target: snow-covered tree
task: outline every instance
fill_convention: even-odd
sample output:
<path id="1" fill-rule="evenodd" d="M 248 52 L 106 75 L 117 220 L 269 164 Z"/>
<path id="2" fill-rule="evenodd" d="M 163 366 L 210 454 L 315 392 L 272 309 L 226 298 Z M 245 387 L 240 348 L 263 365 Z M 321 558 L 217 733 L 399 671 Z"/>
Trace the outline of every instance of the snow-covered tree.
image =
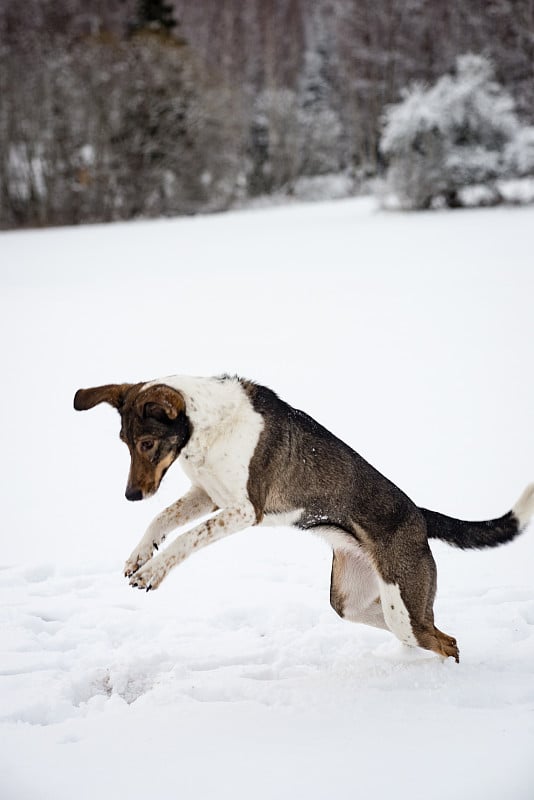
<path id="1" fill-rule="evenodd" d="M 326 49 L 318 48 L 305 53 L 299 100 L 299 115 L 300 133 L 299 138 L 300 160 L 300 172 L 304 175 L 315 175 L 339 172 L 342 167 L 342 150 L 341 146 L 342 128 L 338 113 L 332 106 L 332 100 L 335 94 L 325 72 L 328 59 Z"/>
<path id="2" fill-rule="evenodd" d="M 513 160 L 526 159 L 527 144 L 513 146 L 522 136 L 522 128 L 515 111 L 513 98 L 495 81 L 492 64 L 483 56 L 465 55 L 458 58 L 456 74 L 443 76 L 429 89 L 416 84 L 405 92 L 403 101 L 387 108 L 381 150 L 390 159 L 386 182 L 388 189 L 396 195 L 404 208 L 426 209 L 439 200 L 450 206 L 460 205 L 459 191 L 464 187 L 481 184 L 495 188 L 497 178 L 511 174 Z"/>
<path id="3" fill-rule="evenodd" d="M 520 128 L 513 139 L 508 143 L 504 153 L 505 164 L 509 172 L 516 176 L 520 177 L 534 175 L 534 126 L 530 126 Z"/>
<path id="4" fill-rule="evenodd" d="M 252 168 L 249 177 L 249 188 L 252 195 L 265 194 L 282 190 L 291 191 L 294 181 L 298 175 L 299 159 L 298 134 L 298 123 L 295 93 L 288 89 L 270 89 L 262 92 L 257 96 L 254 108 L 251 130 L 250 156 Z"/>

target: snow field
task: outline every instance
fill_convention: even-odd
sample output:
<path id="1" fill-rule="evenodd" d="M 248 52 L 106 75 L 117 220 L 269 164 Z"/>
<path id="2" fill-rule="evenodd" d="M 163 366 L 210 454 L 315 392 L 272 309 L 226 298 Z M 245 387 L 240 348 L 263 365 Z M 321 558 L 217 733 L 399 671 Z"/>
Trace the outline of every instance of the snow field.
<path id="1" fill-rule="evenodd" d="M 0 400 L 4 428 L 0 680 L 0 795 L 13 800 L 84 798 L 268 798 L 385 797 L 531 800 L 534 784 L 534 650 L 533 527 L 508 547 L 466 553 L 433 544 L 438 566 L 437 625 L 459 639 L 461 665 L 401 645 L 388 633 L 341 621 L 328 605 L 330 553 L 315 537 L 284 529 L 250 529 L 204 550 L 174 571 L 156 593 L 133 591 L 122 576 L 122 564 L 152 517 L 188 486 L 175 466 L 156 497 L 139 505 L 123 500 L 129 458 L 118 438 L 117 413 L 104 406 L 82 415 L 71 410 L 76 388 L 118 380 L 138 380 L 176 372 L 203 374 L 235 371 L 269 385 L 350 443 L 422 505 L 465 518 L 489 518 L 508 510 L 534 475 L 534 408 L 531 234 L 534 215 L 530 208 L 413 215 L 376 213 L 370 201 L 359 200 L 174 221 L 9 234 L 0 236 L 0 317 L 4 387 Z"/>

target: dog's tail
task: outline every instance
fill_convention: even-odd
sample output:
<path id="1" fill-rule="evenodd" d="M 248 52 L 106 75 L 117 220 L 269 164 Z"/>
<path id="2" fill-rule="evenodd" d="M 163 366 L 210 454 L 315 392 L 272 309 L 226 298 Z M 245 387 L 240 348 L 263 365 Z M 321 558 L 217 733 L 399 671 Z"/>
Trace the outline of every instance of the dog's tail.
<path id="1" fill-rule="evenodd" d="M 495 519 L 477 522 L 464 521 L 422 508 L 420 509 L 427 523 L 428 537 L 442 540 L 453 546 L 463 549 L 478 549 L 498 546 L 512 540 L 527 527 L 529 521 L 534 514 L 534 483 L 531 483 L 524 491 L 512 509 L 501 517 Z"/>

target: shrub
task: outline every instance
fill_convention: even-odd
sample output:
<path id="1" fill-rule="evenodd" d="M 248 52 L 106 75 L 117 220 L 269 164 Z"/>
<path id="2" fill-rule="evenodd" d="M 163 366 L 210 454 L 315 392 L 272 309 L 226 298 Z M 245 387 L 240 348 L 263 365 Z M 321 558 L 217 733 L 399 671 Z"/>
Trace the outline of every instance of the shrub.
<path id="1" fill-rule="evenodd" d="M 513 98 L 495 81 L 492 64 L 483 56 L 465 55 L 457 59 L 456 75 L 444 75 L 429 89 L 416 84 L 406 91 L 401 102 L 389 107 L 386 112 L 381 148 L 389 163 L 386 179 L 387 190 L 396 196 L 402 208 L 423 209 L 442 204 L 452 207 L 462 205 L 461 190 L 471 186 L 486 186 L 485 196 L 499 200 L 498 180 L 534 172 L 534 130 L 521 126 L 515 111 Z"/>

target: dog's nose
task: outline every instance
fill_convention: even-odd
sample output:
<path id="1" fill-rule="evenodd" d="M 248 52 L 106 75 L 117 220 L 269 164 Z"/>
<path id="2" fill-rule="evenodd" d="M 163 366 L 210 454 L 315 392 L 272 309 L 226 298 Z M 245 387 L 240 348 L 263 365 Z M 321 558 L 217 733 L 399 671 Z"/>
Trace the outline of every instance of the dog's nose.
<path id="1" fill-rule="evenodd" d="M 132 501 L 137 501 L 143 499 L 143 494 L 141 490 L 134 488 L 127 487 L 125 494 L 127 500 Z"/>

